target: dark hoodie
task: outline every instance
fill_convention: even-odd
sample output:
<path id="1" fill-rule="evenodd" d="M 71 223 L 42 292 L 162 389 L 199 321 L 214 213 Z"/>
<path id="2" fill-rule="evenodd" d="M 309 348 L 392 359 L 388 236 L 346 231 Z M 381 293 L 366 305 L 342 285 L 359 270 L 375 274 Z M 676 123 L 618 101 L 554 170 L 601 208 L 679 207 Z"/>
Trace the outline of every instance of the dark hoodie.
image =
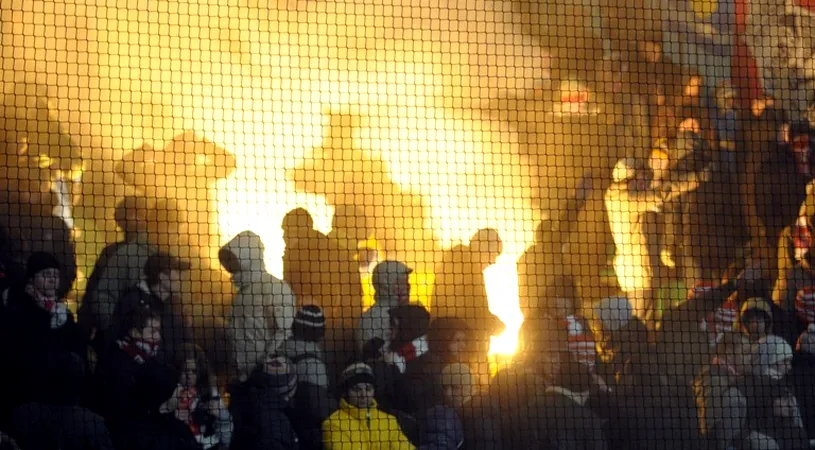
<path id="1" fill-rule="evenodd" d="M 230 407 L 235 427 L 231 446 L 231 450 L 295 450 L 299 448 L 297 435 L 286 413 L 288 405 L 274 384 L 271 376 L 266 374 L 259 368 L 254 371 L 245 383 L 234 385 L 231 390 L 232 397 Z"/>

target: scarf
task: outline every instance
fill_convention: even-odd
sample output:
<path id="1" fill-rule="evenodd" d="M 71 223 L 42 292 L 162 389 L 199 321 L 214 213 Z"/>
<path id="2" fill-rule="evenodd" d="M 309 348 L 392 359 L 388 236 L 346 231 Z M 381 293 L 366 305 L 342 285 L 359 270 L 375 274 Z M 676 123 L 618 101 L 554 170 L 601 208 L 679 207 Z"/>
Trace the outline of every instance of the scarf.
<path id="1" fill-rule="evenodd" d="M 200 399 L 196 387 L 191 387 L 182 389 L 179 396 L 179 401 L 177 409 L 175 411 L 175 416 L 189 427 L 194 436 L 199 436 L 202 432 L 200 424 L 197 424 L 194 419 L 194 413 L 198 406 Z"/>
<path id="2" fill-rule="evenodd" d="M 118 347 L 130 357 L 139 365 L 143 364 L 148 360 L 153 358 L 157 354 L 159 346 L 158 344 L 152 344 L 140 339 L 133 339 L 129 337 L 124 338 L 116 341 Z"/>
<path id="3" fill-rule="evenodd" d="M 799 261 L 805 257 L 812 245 L 812 234 L 805 217 L 801 217 L 793 227 L 792 234 L 795 252 L 795 260 Z"/>
<path id="4" fill-rule="evenodd" d="M 68 310 L 66 305 L 60 302 L 58 296 L 48 296 L 46 295 L 29 283 L 25 287 L 25 293 L 30 296 L 38 307 L 46 311 L 50 314 L 50 328 L 55 329 L 64 325 L 68 320 Z"/>

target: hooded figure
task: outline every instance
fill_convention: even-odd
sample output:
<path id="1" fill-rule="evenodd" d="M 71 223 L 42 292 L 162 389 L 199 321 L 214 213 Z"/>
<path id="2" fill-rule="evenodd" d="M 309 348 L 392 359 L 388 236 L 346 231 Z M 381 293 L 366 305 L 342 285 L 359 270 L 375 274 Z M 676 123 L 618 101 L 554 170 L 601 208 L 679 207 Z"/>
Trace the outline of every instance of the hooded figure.
<path id="1" fill-rule="evenodd" d="M 378 338 L 384 340 L 387 349 L 391 339 L 390 310 L 395 307 L 408 304 L 410 300 L 410 287 L 409 276 L 414 271 L 402 262 L 388 260 L 380 263 L 373 270 L 372 281 L 375 291 L 374 297 L 375 303 L 371 308 L 362 314 L 359 327 L 357 343 L 360 350 L 372 340 Z"/>
<path id="2" fill-rule="evenodd" d="M 251 231 L 243 231 L 223 247 L 219 254 L 219 259 L 226 270 L 231 273 L 237 292 L 228 316 L 232 342 L 232 360 L 242 378 L 248 376 L 266 355 L 275 353 L 277 349 L 290 334 L 295 315 L 295 296 L 288 284 L 266 272 L 264 261 L 264 246 L 259 236 Z"/>

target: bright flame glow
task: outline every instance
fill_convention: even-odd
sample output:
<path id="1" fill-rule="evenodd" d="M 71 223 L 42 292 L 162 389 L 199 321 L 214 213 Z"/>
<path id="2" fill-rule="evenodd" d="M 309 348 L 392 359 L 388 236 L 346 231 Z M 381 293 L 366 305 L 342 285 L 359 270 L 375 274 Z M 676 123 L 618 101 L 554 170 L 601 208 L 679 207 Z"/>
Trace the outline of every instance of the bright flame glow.
<path id="1" fill-rule="evenodd" d="M 445 247 L 467 240 L 478 228 L 496 227 L 504 240 L 505 255 L 486 273 L 491 309 L 509 325 L 505 334 L 493 340 L 492 353 L 513 353 L 520 320 L 514 262 L 532 239 L 538 214 L 531 212 L 529 203 L 538 174 L 519 157 L 517 134 L 474 116 L 472 109 L 530 87 L 546 75 L 547 55 L 514 25 L 523 22 L 500 1 L 472 0 L 453 2 L 421 0 L 351 1 L 181 0 L 174 2 L 99 0 L 10 0 L 1 4 L 3 80 L 30 80 L 48 87 L 57 118 L 79 139 L 87 160 L 112 161 L 145 142 L 155 148 L 189 129 L 236 154 L 239 169 L 228 179 L 220 181 L 217 200 L 221 238 L 225 240 L 247 228 L 259 233 L 266 243 L 269 270 L 281 276 L 283 243 L 279 225 L 285 213 L 296 206 L 310 209 L 320 230 L 328 233 L 333 210 L 321 197 L 295 192 L 285 178 L 285 171 L 298 165 L 322 141 L 326 110 L 351 110 L 366 119 L 358 144 L 388 162 L 393 181 L 423 198 L 431 213 L 427 224 Z M 88 170 L 110 170 L 102 163 Z"/>

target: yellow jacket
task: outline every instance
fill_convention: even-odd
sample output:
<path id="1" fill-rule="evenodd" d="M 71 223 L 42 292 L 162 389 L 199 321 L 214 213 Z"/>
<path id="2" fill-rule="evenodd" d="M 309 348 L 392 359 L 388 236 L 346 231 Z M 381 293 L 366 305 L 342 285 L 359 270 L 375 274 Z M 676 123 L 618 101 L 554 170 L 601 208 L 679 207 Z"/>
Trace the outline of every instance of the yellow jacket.
<path id="1" fill-rule="evenodd" d="M 414 446 L 410 443 L 403 433 L 395 417 L 378 410 L 375 403 L 371 409 L 363 410 L 348 404 L 345 399 L 341 399 L 340 408 L 329 417 L 323 424 L 323 441 L 326 450 L 413 450 Z"/>

